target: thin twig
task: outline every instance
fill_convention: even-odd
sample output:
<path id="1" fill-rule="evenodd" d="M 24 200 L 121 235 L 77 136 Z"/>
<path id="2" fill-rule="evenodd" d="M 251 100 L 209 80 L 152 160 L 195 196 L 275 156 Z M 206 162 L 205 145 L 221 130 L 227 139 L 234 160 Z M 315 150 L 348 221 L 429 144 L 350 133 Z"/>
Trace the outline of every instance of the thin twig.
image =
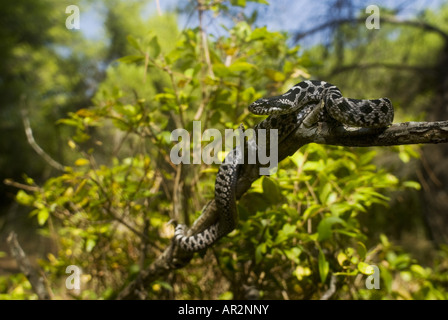
<path id="1" fill-rule="evenodd" d="M 27 140 L 30 145 L 35 151 L 38 154 L 51 166 L 56 169 L 60 171 L 65 171 L 65 166 L 64 166 L 56 161 L 43 150 L 36 142 L 34 138 L 29 119 L 27 115 L 27 113 L 23 108 L 21 111 L 22 116 L 22 120 L 24 125 Z"/>
<path id="2" fill-rule="evenodd" d="M 5 179 L 4 182 L 4 184 L 15 187 L 21 189 L 26 190 L 32 192 L 37 192 L 41 189 L 39 187 L 33 186 L 28 185 L 16 182 L 10 179 Z"/>
<path id="3" fill-rule="evenodd" d="M 173 197 L 172 195 L 173 203 L 173 218 L 179 221 L 181 205 L 181 202 L 179 198 L 181 193 L 180 190 L 182 187 L 181 179 L 182 173 L 182 163 L 181 163 L 177 166 L 176 171 L 176 173 L 174 181 L 173 192 Z M 183 220 L 185 224 L 189 224 L 187 218 L 188 220 L 188 216 L 186 216 L 181 220 Z"/>
<path id="4" fill-rule="evenodd" d="M 207 33 L 204 27 L 203 20 L 204 10 L 205 12 L 206 8 L 201 0 L 198 0 L 198 8 L 197 6 L 199 21 L 199 30 L 201 38 L 200 45 L 202 48 L 201 53 L 201 57 L 207 68 L 208 73 L 211 78 L 215 78 L 211 62 L 207 38 Z M 206 105 L 206 93 L 204 88 L 203 81 L 201 81 L 201 91 L 202 97 L 201 102 L 197 111 L 194 117 L 195 120 L 199 120 L 204 112 Z M 201 79 L 205 78 L 204 74 Z M 203 69 L 200 71 L 203 72 Z"/>
<path id="5" fill-rule="evenodd" d="M 336 291 L 336 284 L 337 278 L 334 274 L 331 276 L 330 285 L 327 291 L 324 293 L 320 299 L 321 300 L 327 300 L 331 298 L 334 294 Z"/>
<path id="6" fill-rule="evenodd" d="M 209 49 L 208 46 L 207 33 L 204 27 L 203 20 L 204 8 L 202 4 L 202 1 L 198 0 L 198 5 L 199 23 L 199 27 L 204 56 L 205 61 L 208 67 L 208 71 L 210 76 L 213 78 L 215 77 L 214 75 L 210 57 Z"/>
<path id="7" fill-rule="evenodd" d="M 437 27 L 433 25 L 423 21 L 401 20 L 391 16 L 381 16 L 381 23 L 387 23 L 391 24 L 409 26 L 418 28 L 439 34 L 445 41 L 448 41 L 448 33 Z M 305 37 L 328 28 L 332 28 L 343 24 L 354 23 L 365 23 L 366 20 L 365 17 L 361 17 L 357 18 L 346 18 L 336 19 L 328 21 L 309 30 L 295 34 L 294 41 L 298 41 Z"/>
<path id="8" fill-rule="evenodd" d="M 156 0 L 157 11 L 159 16 L 162 16 L 162 12 L 160 4 L 160 0 Z"/>

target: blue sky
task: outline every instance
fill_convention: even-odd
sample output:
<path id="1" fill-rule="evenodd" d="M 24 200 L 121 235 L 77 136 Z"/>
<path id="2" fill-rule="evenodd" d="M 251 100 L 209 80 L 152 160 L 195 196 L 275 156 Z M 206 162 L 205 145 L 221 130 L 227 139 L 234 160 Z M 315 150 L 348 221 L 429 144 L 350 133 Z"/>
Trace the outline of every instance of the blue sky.
<path id="1" fill-rule="evenodd" d="M 268 0 L 271 4 L 268 6 L 247 2 L 248 5 L 245 11 L 249 13 L 256 8 L 259 12 L 258 26 L 267 26 L 269 30 L 293 32 L 307 30 L 323 22 L 329 20 L 330 13 L 328 7 L 328 2 L 333 3 L 334 0 L 321 1 L 301 0 Z M 369 5 L 373 4 L 390 8 L 400 8 L 400 12 L 399 16 L 403 18 L 411 18 L 416 16 L 420 12 L 426 8 L 434 9 L 439 7 L 445 0 L 416 0 L 412 1 L 406 0 L 356 0 L 352 11 L 357 12 L 363 11 Z M 81 15 L 81 31 L 85 33 L 88 38 L 95 39 L 101 39 L 104 35 L 104 31 L 102 27 L 102 20 L 100 3 L 91 5 L 93 6 Z M 185 6 L 186 0 L 159 0 L 162 13 L 174 9 L 180 5 Z M 193 27 L 197 25 L 197 19 L 189 14 L 179 15 L 179 28 Z M 210 15 L 206 20 L 205 24 L 209 32 L 213 33 L 218 32 L 220 23 L 226 23 L 225 19 L 219 19 L 217 20 Z M 156 0 L 149 1 L 146 14 L 157 14 Z M 319 39 L 308 39 L 308 41 L 314 42 Z M 193 5 L 191 11 L 194 12 Z M 350 12 L 343 13 L 349 15 Z"/>

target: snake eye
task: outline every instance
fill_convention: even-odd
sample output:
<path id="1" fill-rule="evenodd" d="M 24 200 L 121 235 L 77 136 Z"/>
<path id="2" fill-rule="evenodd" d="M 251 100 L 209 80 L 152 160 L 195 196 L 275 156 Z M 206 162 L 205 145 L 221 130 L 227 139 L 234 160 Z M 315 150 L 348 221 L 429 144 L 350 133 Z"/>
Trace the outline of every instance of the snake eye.
<path id="1" fill-rule="evenodd" d="M 261 98 L 250 104 L 248 108 L 251 113 L 258 114 L 265 114 L 265 112 L 269 107 L 269 100 L 265 98 Z"/>

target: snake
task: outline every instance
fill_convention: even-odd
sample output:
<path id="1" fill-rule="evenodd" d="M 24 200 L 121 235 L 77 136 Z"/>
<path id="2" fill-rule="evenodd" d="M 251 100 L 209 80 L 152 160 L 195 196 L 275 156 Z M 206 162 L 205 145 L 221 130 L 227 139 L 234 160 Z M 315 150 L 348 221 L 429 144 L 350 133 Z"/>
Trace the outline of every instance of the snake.
<path id="1" fill-rule="evenodd" d="M 394 110 L 391 102 L 388 98 L 370 99 L 354 99 L 344 97 L 339 88 L 325 81 L 313 80 L 306 80 L 298 83 L 292 87 L 284 94 L 277 96 L 259 99 L 248 106 L 249 111 L 256 115 L 267 115 L 268 117 L 253 127 L 255 133 L 260 129 L 278 129 L 278 143 L 281 144 L 299 125 L 309 127 L 324 117 L 328 116 L 343 125 L 352 127 L 371 128 L 386 128 L 393 122 Z M 217 221 L 209 226 L 205 230 L 193 235 L 187 235 L 188 229 L 185 224 L 178 224 L 175 229 L 174 240 L 183 250 L 193 252 L 204 250 L 236 228 L 238 216 L 236 201 L 236 186 L 242 162 L 242 153 L 240 147 L 236 147 L 225 158 L 218 171 L 215 182 L 215 201 L 218 213 Z"/>

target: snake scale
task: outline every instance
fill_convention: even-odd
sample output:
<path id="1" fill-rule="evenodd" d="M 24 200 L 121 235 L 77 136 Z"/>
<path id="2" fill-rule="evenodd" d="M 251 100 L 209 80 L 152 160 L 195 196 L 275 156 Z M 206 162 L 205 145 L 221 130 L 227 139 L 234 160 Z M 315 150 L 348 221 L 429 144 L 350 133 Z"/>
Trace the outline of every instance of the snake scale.
<path id="1" fill-rule="evenodd" d="M 249 111 L 258 115 L 270 115 L 254 127 L 255 133 L 259 129 L 277 129 L 279 144 L 300 125 L 310 126 L 326 113 L 332 118 L 344 125 L 356 127 L 377 128 L 389 126 L 393 122 L 394 113 L 391 101 L 386 98 L 370 100 L 364 100 L 345 98 L 337 87 L 324 81 L 306 80 L 297 84 L 285 93 L 279 96 L 258 99 L 249 106 Z M 218 221 L 201 232 L 191 236 L 187 236 L 187 227 L 181 223 L 175 228 L 175 242 L 185 251 L 198 251 L 208 247 L 233 230 L 236 226 L 238 216 L 235 197 L 238 172 L 241 162 L 241 150 L 237 147 L 230 152 L 220 167 L 215 182 L 215 200 L 219 215 Z"/>

